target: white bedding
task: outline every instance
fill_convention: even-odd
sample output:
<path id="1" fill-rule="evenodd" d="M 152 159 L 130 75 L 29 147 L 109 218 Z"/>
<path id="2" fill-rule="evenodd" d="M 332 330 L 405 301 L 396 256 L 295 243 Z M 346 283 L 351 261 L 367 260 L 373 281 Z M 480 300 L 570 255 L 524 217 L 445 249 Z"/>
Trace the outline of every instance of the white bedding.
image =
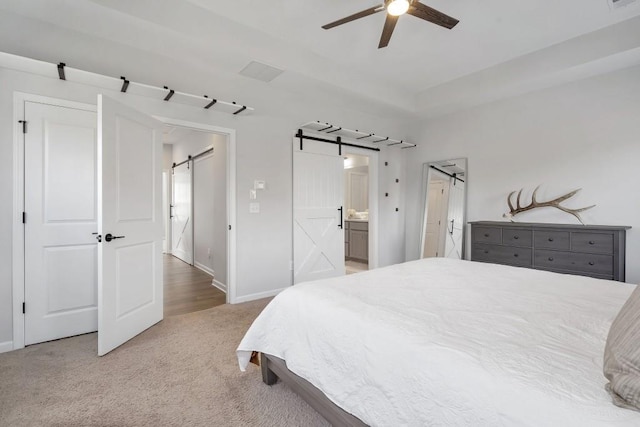
<path id="1" fill-rule="evenodd" d="M 640 426 L 640 413 L 615 407 L 604 387 L 606 380 L 602 373 L 602 358 L 609 325 L 633 289 L 633 285 L 521 268 L 438 258 L 416 261 L 343 277 L 296 285 L 279 294 L 257 318 L 238 347 L 238 357 L 241 369 L 246 369 L 251 351 L 260 351 L 285 359 L 290 370 L 314 384 L 339 406 L 371 425 L 390 426 Z"/>

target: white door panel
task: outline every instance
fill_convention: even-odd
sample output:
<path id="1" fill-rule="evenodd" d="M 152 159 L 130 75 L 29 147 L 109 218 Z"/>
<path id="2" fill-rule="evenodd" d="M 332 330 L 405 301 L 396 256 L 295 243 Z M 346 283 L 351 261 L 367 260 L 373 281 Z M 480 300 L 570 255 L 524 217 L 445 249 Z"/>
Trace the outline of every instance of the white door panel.
<path id="1" fill-rule="evenodd" d="M 463 227 L 465 183 L 463 181 L 452 179 L 450 184 L 448 213 L 447 222 L 447 232 L 445 248 L 445 257 L 457 259 L 462 259 L 462 247 Z"/>
<path id="2" fill-rule="evenodd" d="M 102 179 L 98 194 L 98 220 L 102 243 L 98 246 L 99 324 L 98 349 L 99 356 L 105 354 L 161 320 L 163 315 L 162 254 L 162 160 L 161 123 L 146 115 L 99 94 L 98 99 L 98 150 L 99 154 L 98 171 Z M 108 242 L 108 234 L 116 238 Z"/>
<path id="3" fill-rule="evenodd" d="M 297 139 L 294 143 L 293 188 L 294 220 L 294 283 L 343 275 L 345 274 L 344 257 L 344 234 L 340 209 L 344 198 L 344 166 L 343 159 L 338 153 L 338 147 L 334 145 L 305 140 L 301 151 Z"/>
<path id="4" fill-rule="evenodd" d="M 190 161 L 173 168 L 172 177 L 172 216 L 171 220 L 172 238 L 172 254 L 187 263 L 193 266 L 194 260 L 193 248 L 192 193 L 192 182 L 191 163 Z"/>
<path id="5" fill-rule="evenodd" d="M 25 116 L 28 122 L 28 131 L 25 137 L 25 210 L 27 218 L 25 226 L 25 345 L 91 332 L 97 330 L 97 241 L 93 233 L 97 231 L 97 166 L 96 113 L 89 111 L 25 101 Z"/>
<path id="6" fill-rule="evenodd" d="M 444 201 L 444 181 L 430 181 L 428 185 L 427 217 L 424 246 L 423 251 L 423 258 L 442 256 L 440 249 L 441 245 L 442 227 L 442 213 Z"/>

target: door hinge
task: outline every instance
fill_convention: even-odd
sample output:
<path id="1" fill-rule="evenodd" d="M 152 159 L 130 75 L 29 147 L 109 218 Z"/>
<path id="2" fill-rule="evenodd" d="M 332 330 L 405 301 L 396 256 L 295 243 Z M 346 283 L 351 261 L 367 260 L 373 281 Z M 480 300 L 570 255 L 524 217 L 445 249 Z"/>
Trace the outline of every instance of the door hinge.
<path id="1" fill-rule="evenodd" d="M 441 194 L 445 193 L 444 192 L 444 189 L 441 189 Z"/>
<path id="2" fill-rule="evenodd" d="M 22 223 L 25 224 L 26 224 L 26 212 L 23 211 L 22 214 Z"/>
<path id="3" fill-rule="evenodd" d="M 229 224 L 228 229 L 231 230 L 232 228 L 231 224 L 230 226 Z"/>
<path id="4" fill-rule="evenodd" d="M 26 312 L 26 304 L 27 303 L 23 302 L 22 307 L 22 313 L 25 314 Z"/>
<path id="5" fill-rule="evenodd" d="M 22 124 L 23 134 L 26 134 L 27 132 L 27 121 L 25 120 L 19 120 L 18 122 Z"/>

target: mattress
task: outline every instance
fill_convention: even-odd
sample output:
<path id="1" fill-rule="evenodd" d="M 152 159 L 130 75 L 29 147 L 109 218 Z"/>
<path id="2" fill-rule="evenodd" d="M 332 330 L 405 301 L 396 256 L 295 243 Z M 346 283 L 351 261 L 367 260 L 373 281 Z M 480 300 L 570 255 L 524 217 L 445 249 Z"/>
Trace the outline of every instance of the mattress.
<path id="1" fill-rule="evenodd" d="M 634 288 L 631 284 L 499 265 L 438 258 L 430 258 L 337 278 L 299 284 L 280 293 L 255 320 L 238 347 L 238 359 L 242 370 L 246 369 L 251 351 L 263 352 L 286 360 L 288 368 L 324 392 L 331 401 L 368 424 L 376 426 L 640 426 L 640 413 L 615 407 L 604 387 L 606 380 L 602 373 L 602 359 L 609 325 Z"/>

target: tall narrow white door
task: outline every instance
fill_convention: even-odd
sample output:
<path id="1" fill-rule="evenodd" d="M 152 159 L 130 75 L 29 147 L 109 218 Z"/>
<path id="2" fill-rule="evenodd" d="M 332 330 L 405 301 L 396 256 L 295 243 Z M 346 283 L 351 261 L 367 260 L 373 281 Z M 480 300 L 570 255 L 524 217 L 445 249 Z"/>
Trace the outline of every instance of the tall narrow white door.
<path id="1" fill-rule="evenodd" d="M 423 258 L 443 256 L 441 251 L 443 234 L 442 232 L 442 212 L 446 207 L 444 201 L 445 182 L 439 180 L 437 181 L 430 181 L 428 185 L 427 200 L 427 215 L 425 229 L 425 236 L 423 252 Z"/>
<path id="2" fill-rule="evenodd" d="M 193 220 L 192 215 L 193 211 L 192 202 L 192 178 L 191 161 L 173 168 L 172 181 L 171 225 L 172 235 L 172 254 L 190 265 L 194 264 L 193 243 Z"/>
<path id="3" fill-rule="evenodd" d="M 343 275 L 345 274 L 344 254 L 344 238 L 342 205 L 344 198 L 344 163 L 336 145 L 307 140 L 303 142 L 301 151 L 299 141 L 295 139 L 294 144 L 293 164 L 294 256 L 294 283 Z"/>
<path id="4" fill-rule="evenodd" d="M 447 228 L 445 244 L 445 251 L 444 256 L 449 258 L 462 259 L 463 247 L 462 248 L 464 205 L 465 183 L 459 180 L 451 179 L 449 187 L 449 194 L 447 218 Z"/>
<path id="5" fill-rule="evenodd" d="M 104 355 L 159 321 L 163 318 L 162 233 L 162 124 L 141 112 L 125 106 L 103 95 L 98 95 L 98 176 L 102 178 L 98 190 L 98 226 L 102 241 L 98 246 L 99 327 L 98 340 L 98 354 Z"/>
<path id="6" fill-rule="evenodd" d="M 96 235 L 97 228 L 96 112 L 31 102 L 25 102 L 25 117 L 28 124 L 25 139 L 25 345 L 91 332 L 97 330 L 97 244 Z"/>

